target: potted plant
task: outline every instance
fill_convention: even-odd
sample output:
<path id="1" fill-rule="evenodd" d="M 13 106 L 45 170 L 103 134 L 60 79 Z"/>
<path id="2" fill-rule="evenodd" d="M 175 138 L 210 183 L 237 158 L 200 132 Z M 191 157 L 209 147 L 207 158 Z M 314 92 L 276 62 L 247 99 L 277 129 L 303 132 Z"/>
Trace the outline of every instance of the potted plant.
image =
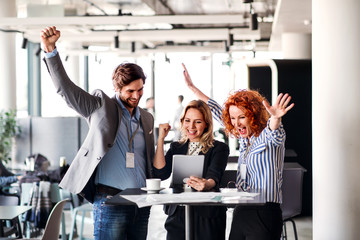
<path id="1" fill-rule="evenodd" d="M 18 124 L 16 120 L 16 110 L 12 110 L 6 111 L 2 110 L 0 113 L 0 164 L 0 168 L 4 168 L 1 165 L 6 164 L 11 160 L 12 146 L 14 141 L 14 137 L 21 132 L 20 126 Z M 1 169 L 0 171 L 0 175 L 4 175 L 4 172 L 1 173 Z"/>

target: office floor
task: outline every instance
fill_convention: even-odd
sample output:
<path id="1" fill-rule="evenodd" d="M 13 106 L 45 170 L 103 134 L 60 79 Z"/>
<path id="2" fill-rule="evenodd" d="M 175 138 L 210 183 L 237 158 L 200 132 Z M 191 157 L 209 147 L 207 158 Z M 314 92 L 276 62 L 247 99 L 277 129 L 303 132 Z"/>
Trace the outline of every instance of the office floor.
<path id="1" fill-rule="evenodd" d="M 154 206 L 152 207 L 149 221 L 148 236 L 147 240 L 166 240 L 166 232 L 163 226 L 166 218 L 166 215 L 163 213 L 162 206 Z M 298 240 L 312 240 L 312 217 L 299 217 L 295 219 L 298 235 Z M 93 230 L 92 219 L 90 215 L 85 218 L 84 231 L 84 236 L 88 238 L 92 237 Z M 287 226 L 288 240 L 294 239 L 293 229 L 291 223 L 288 221 Z M 71 220 L 70 212 L 66 212 L 65 215 L 66 220 L 66 224 L 67 234 L 70 230 L 70 226 Z M 227 229 L 226 234 L 229 235 L 232 212 L 228 210 L 227 217 L 228 215 L 227 225 Z M 80 228 L 80 218 L 77 218 L 77 224 L 79 230 Z"/>

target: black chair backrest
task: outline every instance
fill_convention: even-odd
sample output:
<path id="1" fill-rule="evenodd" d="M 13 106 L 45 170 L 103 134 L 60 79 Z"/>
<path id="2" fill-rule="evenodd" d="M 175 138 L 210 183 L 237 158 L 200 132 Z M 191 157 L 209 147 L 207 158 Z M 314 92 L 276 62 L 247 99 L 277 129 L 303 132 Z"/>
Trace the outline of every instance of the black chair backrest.
<path id="1" fill-rule="evenodd" d="M 229 168 L 228 169 L 230 170 L 225 170 L 225 171 L 219 185 L 220 188 L 235 188 L 236 176 L 237 170 L 234 170 L 234 168 L 237 168 L 238 158 L 240 157 L 236 156 L 229 156 L 228 159 L 227 163 Z"/>
<path id="2" fill-rule="evenodd" d="M 20 200 L 19 196 L 10 194 L 6 195 L 0 195 L 0 205 L 7 206 L 15 206 L 20 204 Z"/>
<path id="3" fill-rule="evenodd" d="M 224 188 L 228 187 L 233 188 L 235 187 L 236 175 L 237 171 L 235 170 L 225 170 L 225 171 L 219 185 L 220 188 Z M 234 183 L 231 183 L 232 182 Z"/>
<path id="4" fill-rule="evenodd" d="M 301 214 L 302 206 L 302 193 L 303 179 L 303 175 L 306 170 L 302 166 L 297 163 L 285 163 L 283 172 L 282 195 L 282 202 L 281 206 L 283 214 L 283 218 L 284 220 L 295 216 Z"/>
<path id="5" fill-rule="evenodd" d="M 239 156 L 229 156 L 228 159 L 228 163 L 238 163 L 238 160 Z"/>

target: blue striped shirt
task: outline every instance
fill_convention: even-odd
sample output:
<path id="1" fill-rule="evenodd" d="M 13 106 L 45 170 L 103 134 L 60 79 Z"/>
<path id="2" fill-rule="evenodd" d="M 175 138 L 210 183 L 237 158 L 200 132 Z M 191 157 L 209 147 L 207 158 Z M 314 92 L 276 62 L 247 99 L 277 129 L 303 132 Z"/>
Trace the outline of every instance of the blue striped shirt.
<path id="1" fill-rule="evenodd" d="M 248 138 L 240 138 L 239 141 L 240 146 L 239 147 L 240 154 L 238 162 L 239 166 L 243 162 L 245 162 L 247 167 L 247 172 L 245 182 L 245 187 L 248 189 L 261 190 L 264 192 L 267 202 L 282 203 L 282 190 L 281 192 L 283 167 L 285 152 L 285 143 L 286 135 L 282 123 L 279 128 L 275 130 L 271 130 L 269 126 L 270 120 L 269 120 L 266 126 L 258 137 L 252 136 L 250 141 L 254 141 L 245 161 L 244 160 L 245 152 L 249 142 Z M 212 99 L 209 99 L 208 104 L 213 114 L 214 119 L 222 123 L 222 109 L 220 105 Z"/>

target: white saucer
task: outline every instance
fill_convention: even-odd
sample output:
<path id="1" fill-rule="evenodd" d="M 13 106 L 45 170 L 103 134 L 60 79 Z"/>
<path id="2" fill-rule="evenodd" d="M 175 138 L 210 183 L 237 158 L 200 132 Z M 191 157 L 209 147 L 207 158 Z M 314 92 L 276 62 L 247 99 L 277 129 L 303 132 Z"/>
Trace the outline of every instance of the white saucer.
<path id="1" fill-rule="evenodd" d="M 149 193 L 157 193 L 162 190 L 166 188 L 162 188 L 155 190 L 148 190 L 146 187 L 142 187 L 141 190 L 146 191 Z"/>

